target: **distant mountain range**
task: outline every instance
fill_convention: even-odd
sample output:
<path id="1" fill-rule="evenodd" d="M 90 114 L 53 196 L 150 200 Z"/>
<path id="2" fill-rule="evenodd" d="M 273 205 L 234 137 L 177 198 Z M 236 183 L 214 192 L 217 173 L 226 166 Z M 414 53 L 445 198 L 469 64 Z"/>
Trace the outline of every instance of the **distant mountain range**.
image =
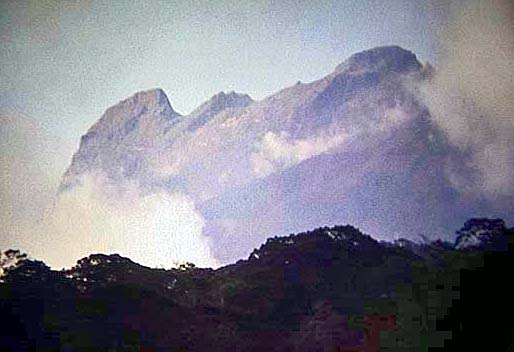
<path id="1" fill-rule="evenodd" d="M 514 305 L 510 271 L 514 263 L 514 229 L 508 229 L 503 221 L 496 219 L 470 219 L 458 233 L 454 243 L 440 241 L 417 243 L 404 239 L 393 242 L 379 242 L 351 226 L 326 227 L 295 235 L 270 238 L 246 259 L 217 269 L 199 269 L 190 264 L 167 270 L 144 267 L 118 255 L 95 254 L 79 260 L 73 268 L 61 271 L 50 270 L 45 264 L 11 249 L 1 254 L 0 261 L 2 279 L 0 283 L 0 351 L 13 351 L 294 351 L 469 351 L 510 351 L 514 346 Z"/>
<path id="2" fill-rule="evenodd" d="M 422 235 L 431 238 L 448 238 L 459 223 L 472 216 L 502 217 L 511 222 L 514 211 L 514 195 L 501 202 L 491 202 L 481 194 L 461 194 L 448 175 L 448 168 L 466 178 L 473 173 L 466 154 L 449 143 L 444 132 L 434 123 L 419 91 L 420 86 L 429 80 L 434 71 L 430 65 L 422 65 L 413 53 L 396 46 L 376 48 L 353 55 L 325 77 L 310 83 L 298 83 L 260 101 L 255 101 L 247 95 L 233 92 L 217 94 L 188 115 L 183 116 L 174 111 L 166 94 L 160 89 L 140 92 L 108 109 L 81 139 L 80 146 L 62 180 L 61 193 L 80 185 L 83 175 L 100 174 L 115 186 L 133 180 L 147 193 L 163 190 L 182 193 L 192 198 L 206 221 L 205 234 L 213 238 L 215 256 L 224 264 L 236 260 L 271 235 L 295 232 L 327 224 L 352 223 L 380 238 L 416 238 Z"/>

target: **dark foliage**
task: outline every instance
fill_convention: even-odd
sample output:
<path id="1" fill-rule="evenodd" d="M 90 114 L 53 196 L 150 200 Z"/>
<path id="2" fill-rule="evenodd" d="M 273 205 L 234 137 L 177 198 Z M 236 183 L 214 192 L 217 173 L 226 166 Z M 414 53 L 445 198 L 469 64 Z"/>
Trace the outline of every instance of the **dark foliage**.
<path id="1" fill-rule="evenodd" d="M 379 242 L 350 226 L 323 228 L 301 234 L 271 238 L 245 260 L 214 270 L 185 265 L 169 270 L 146 268 L 120 256 L 95 254 L 81 260 L 69 271 L 52 271 L 44 263 L 28 259 L 17 251 L 4 252 L 4 282 L 0 284 L 0 349 L 7 351 L 296 351 L 379 351 L 480 350 L 508 351 L 514 347 L 513 292 L 509 278 L 513 262 L 512 232 L 499 220 L 473 219 L 459 231 L 456 245 L 439 241 L 421 244 L 403 240 L 392 243 Z M 463 235 L 471 245 L 466 247 L 462 243 Z M 16 264 L 7 267 L 6 263 L 14 259 Z"/>

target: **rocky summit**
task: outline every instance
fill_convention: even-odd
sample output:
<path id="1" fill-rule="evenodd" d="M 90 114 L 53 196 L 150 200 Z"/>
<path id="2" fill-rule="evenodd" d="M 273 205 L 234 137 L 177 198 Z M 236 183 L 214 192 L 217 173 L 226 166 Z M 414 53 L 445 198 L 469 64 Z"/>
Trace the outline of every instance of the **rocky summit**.
<path id="1" fill-rule="evenodd" d="M 415 72 L 421 69 L 422 66 L 417 59 L 415 54 L 398 46 L 383 46 L 357 53 L 353 55 L 343 63 L 336 67 L 335 72 L 337 73 L 352 72 L 352 73 L 365 71 L 370 72 L 382 72 L 386 73 L 397 72 Z"/>

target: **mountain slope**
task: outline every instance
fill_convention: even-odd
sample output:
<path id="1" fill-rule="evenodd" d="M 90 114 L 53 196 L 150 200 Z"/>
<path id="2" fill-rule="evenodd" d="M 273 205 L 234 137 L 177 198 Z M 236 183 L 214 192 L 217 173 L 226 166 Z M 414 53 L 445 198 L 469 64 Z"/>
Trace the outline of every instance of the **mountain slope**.
<path id="1" fill-rule="evenodd" d="M 209 100 L 201 105 L 190 114 L 188 119 L 190 122 L 188 125 L 188 131 L 191 131 L 203 126 L 206 123 L 213 117 L 223 111 L 228 109 L 239 108 L 243 108 L 251 104 L 253 100 L 248 94 L 240 94 L 233 92 L 226 94 L 223 91 L 215 95 Z"/>
<path id="2" fill-rule="evenodd" d="M 421 234 L 432 238 L 447 237 L 458 223 L 478 214 L 510 220 L 514 213 L 514 194 L 494 203 L 477 191 L 464 194 L 455 185 L 455 178 L 464 180 L 475 175 L 470 156 L 448 143 L 446 135 L 433 120 L 419 90 L 432 73 L 432 68 L 421 65 L 413 53 L 396 46 L 371 49 L 351 56 L 327 76 L 307 84 L 299 83 L 257 102 L 246 95 L 234 93 L 216 95 L 189 115 L 181 117 L 164 107 L 162 112 L 144 114 L 146 123 L 119 126 L 118 121 L 138 121 L 137 111 L 145 109 L 145 103 L 134 100 L 134 111 L 121 107 L 111 108 L 100 121 L 113 121 L 99 124 L 86 134 L 63 180 L 63 189 L 80 183 L 81 176 L 95 172 L 116 187 L 123 187 L 123 181 L 135 182 L 146 192 L 180 192 L 191 198 L 206 220 L 206 233 L 212 238 L 217 256 L 223 264 L 235 260 L 266 237 L 276 233 L 287 233 L 328 223 L 350 222 L 382 238 L 393 236 L 415 238 Z M 110 125 L 118 126 L 114 138 Z M 105 125 L 106 133 L 96 132 Z"/>
<path id="3" fill-rule="evenodd" d="M 173 110 L 167 97 L 161 89 L 154 89 L 148 91 L 140 92 L 112 107 L 106 110 L 104 114 L 89 130 L 81 139 L 80 147 L 73 157 L 72 162 L 65 174 L 61 186 L 61 191 L 78 184 L 82 175 L 101 171 L 114 181 L 134 177 L 144 177 L 144 171 L 152 151 L 159 147 L 167 131 L 177 124 L 181 116 Z"/>

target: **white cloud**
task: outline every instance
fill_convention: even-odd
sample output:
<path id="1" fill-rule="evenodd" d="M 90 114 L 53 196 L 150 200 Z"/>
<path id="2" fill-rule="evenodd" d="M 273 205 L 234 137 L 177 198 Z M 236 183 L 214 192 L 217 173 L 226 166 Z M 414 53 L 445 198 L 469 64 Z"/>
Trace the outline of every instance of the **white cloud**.
<path id="1" fill-rule="evenodd" d="M 144 265 L 170 267 L 181 262 L 192 262 L 199 266 L 216 266 L 217 262 L 211 253 L 208 238 L 203 235 L 204 222 L 191 200 L 181 194 L 158 193 L 142 194 L 135 184 L 129 183 L 115 185 L 109 184 L 97 175 L 90 175 L 84 178 L 82 185 L 59 196 L 53 208 L 45 214 L 44 220 L 33 231 L 38 234 L 41 250 L 33 249 L 31 253 L 42 257 L 51 265 L 57 267 L 68 266 L 81 257 L 97 252 L 110 253 L 118 253 Z"/>
<path id="2" fill-rule="evenodd" d="M 475 170 L 475 176 L 457 174 L 452 165 L 448 170 L 449 176 L 462 191 L 481 192 L 487 196 L 514 195 L 514 123 L 514 4 L 507 0 L 495 0 L 493 1 L 470 1 L 455 7 L 447 26 L 442 28 L 441 35 L 442 50 L 445 58 L 438 63 L 435 76 L 422 89 L 423 98 L 429 109 L 434 120 L 446 133 L 451 143 L 470 156 L 469 170 Z"/>
<path id="3" fill-rule="evenodd" d="M 286 169 L 295 165 L 306 159 L 328 152 L 344 143 L 348 136 L 344 133 L 331 134 L 325 133 L 316 136 L 303 139 L 292 139 L 285 131 L 278 134 L 270 131 L 265 134 L 259 144 L 256 152 L 251 155 L 252 162 L 254 171 L 257 176 L 262 177 L 277 171 Z"/>

